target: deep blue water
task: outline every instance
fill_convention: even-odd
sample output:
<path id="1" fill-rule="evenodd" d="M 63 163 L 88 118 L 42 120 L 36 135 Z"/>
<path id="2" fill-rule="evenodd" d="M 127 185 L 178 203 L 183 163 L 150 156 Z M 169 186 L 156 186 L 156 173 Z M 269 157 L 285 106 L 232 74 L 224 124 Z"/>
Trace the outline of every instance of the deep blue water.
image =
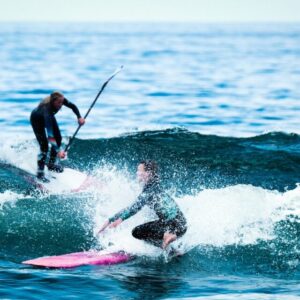
<path id="1" fill-rule="evenodd" d="M 300 24 L 38 24 L 4 24 L 0 25 L 0 126 L 0 234 L 2 238 L 0 252 L 0 297 L 7 299 L 84 299 L 90 297 L 109 299 L 298 299 L 300 294 L 299 234 L 300 200 L 300 143 L 299 129 L 300 93 Z M 22 174 L 24 166 L 34 166 L 38 148 L 28 120 L 31 111 L 41 99 L 54 90 L 62 90 L 67 98 L 77 104 L 83 115 L 103 83 L 121 64 L 125 69 L 108 84 L 70 150 L 65 165 L 90 174 L 106 184 L 102 190 L 90 190 L 80 193 L 40 194 Z M 147 209 L 99 239 L 94 234 L 105 219 L 134 200 L 140 190 L 135 178 L 137 163 L 146 157 L 158 161 L 163 186 L 175 199 L 188 219 L 188 232 L 176 245 L 185 255 L 167 262 L 161 251 L 134 239 L 131 235 L 132 227 L 154 218 Z M 117 248 L 136 254 L 138 258 L 126 264 L 105 267 L 95 266 L 64 270 L 39 269 L 21 265 L 22 261 L 34 257 L 110 247 L 111 243 Z M 56 116 L 66 141 L 76 128 L 76 119 L 66 107 Z"/>

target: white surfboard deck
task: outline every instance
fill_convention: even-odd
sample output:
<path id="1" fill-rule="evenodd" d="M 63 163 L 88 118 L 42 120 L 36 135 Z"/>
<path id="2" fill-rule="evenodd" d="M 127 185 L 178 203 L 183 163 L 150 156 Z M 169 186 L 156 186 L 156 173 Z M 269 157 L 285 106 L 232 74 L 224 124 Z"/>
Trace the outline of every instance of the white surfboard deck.
<path id="1" fill-rule="evenodd" d="M 33 180 L 33 184 L 38 188 L 44 192 L 49 192 L 54 194 L 58 193 L 79 192 L 87 188 L 92 185 L 96 182 L 92 177 L 85 173 L 80 171 L 69 168 L 64 168 L 64 171 L 61 173 L 52 172 L 47 170 L 47 167 L 45 167 L 45 178 L 49 180 L 49 182 L 44 182 L 36 177 L 36 172 L 35 168 L 28 164 L 22 167 L 22 169 L 27 172 L 31 175 Z"/>
<path id="2" fill-rule="evenodd" d="M 46 178 L 50 180 L 49 184 L 38 180 L 36 181 L 43 186 L 46 190 L 56 193 L 69 192 L 80 191 L 80 189 L 87 185 L 86 184 L 86 183 L 89 179 L 88 175 L 82 172 L 72 169 L 68 168 L 64 168 L 64 172 L 60 173 L 50 172 L 48 171 L 45 176 Z"/>

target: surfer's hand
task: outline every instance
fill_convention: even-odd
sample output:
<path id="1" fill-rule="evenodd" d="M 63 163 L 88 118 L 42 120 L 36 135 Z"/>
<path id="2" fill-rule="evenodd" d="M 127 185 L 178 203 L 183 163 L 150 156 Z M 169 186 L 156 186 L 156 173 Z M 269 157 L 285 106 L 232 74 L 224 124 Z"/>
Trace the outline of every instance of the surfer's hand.
<path id="1" fill-rule="evenodd" d="M 115 221 L 111 223 L 109 227 L 111 228 L 115 228 L 116 227 L 120 224 L 121 224 L 123 220 L 120 218 Z"/>
<path id="2" fill-rule="evenodd" d="M 78 124 L 81 125 L 81 126 L 85 124 L 85 119 L 83 118 L 78 118 Z"/>
<path id="3" fill-rule="evenodd" d="M 99 234 L 105 230 L 110 223 L 108 219 L 103 225 L 98 232 L 98 234 Z"/>
<path id="4" fill-rule="evenodd" d="M 63 159 L 66 157 L 66 152 L 62 150 L 58 152 L 57 155 L 58 158 Z"/>

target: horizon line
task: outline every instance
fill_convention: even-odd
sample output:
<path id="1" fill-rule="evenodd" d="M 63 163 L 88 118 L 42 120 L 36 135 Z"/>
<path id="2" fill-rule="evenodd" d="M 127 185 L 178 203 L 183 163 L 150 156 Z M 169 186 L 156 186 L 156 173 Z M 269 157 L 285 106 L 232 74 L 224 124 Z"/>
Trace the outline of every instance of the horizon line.
<path id="1" fill-rule="evenodd" d="M 100 20 L 102 21 L 96 20 L 0 20 L 0 23 L 100 23 L 98 24 L 105 23 L 170 23 L 191 24 L 189 23 L 196 24 L 220 24 L 224 23 L 229 24 L 243 23 L 262 24 L 270 23 L 271 24 L 277 23 L 278 24 L 282 23 L 287 24 L 300 24 L 300 20 L 229 20 L 207 20 L 203 21 L 199 20 Z"/>

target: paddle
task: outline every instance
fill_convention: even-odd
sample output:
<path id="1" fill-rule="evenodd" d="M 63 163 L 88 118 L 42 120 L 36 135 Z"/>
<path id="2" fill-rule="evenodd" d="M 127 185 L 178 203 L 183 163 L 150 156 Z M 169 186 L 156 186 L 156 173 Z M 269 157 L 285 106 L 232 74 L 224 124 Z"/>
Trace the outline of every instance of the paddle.
<path id="1" fill-rule="evenodd" d="M 104 83 L 101 88 L 94 100 L 90 106 L 84 117 L 84 119 L 86 119 L 90 112 L 93 107 L 101 94 L 110 80 L 116 76 L 123 68 L 123 66 L 122 66 L 116 70 Z M 76 130 L 72 137 L 70 139 L 67 145 L 66 146 L 64 151 L 67 152 L 70 147 L 70 146 L 74 139 L 80 129 L 82 125 L 79 125 Z"/>

